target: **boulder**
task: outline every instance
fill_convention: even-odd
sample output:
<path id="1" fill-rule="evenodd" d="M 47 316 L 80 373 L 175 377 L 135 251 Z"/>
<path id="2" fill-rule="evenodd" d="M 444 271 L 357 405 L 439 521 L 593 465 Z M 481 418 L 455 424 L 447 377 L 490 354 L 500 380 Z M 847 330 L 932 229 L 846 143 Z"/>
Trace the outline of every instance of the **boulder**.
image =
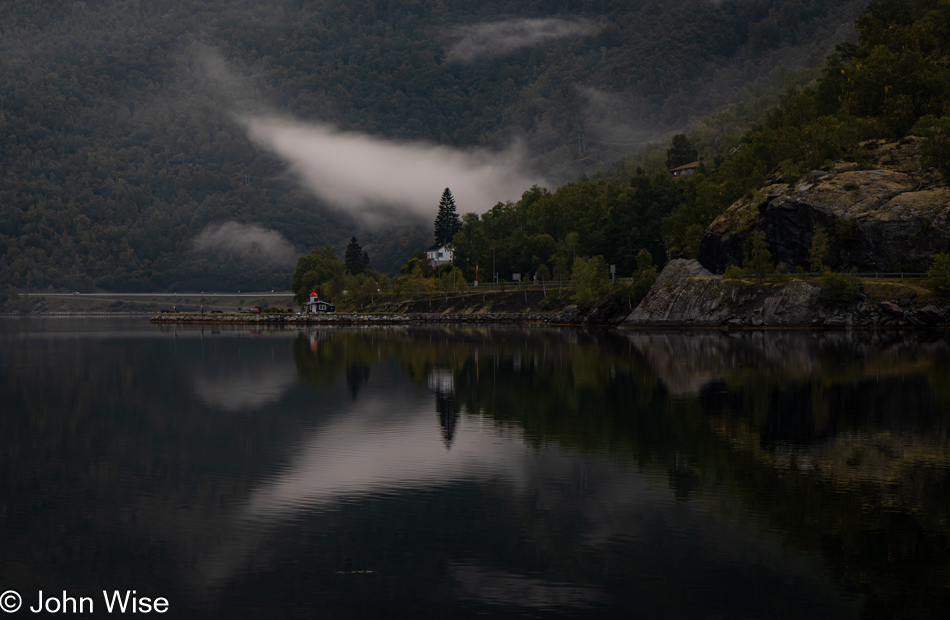
<path id="1" fill-rule="evenodd" d="M 755 283 L 726 281 L 706 270 L 696 260 L 674 259 L 664 268 L 653 287 L 641 303 L 621 325 L 625 327 L 657 326 L 738 327 L 793 326 L 809 325 L 818 313 L 818 286 L 795 280 L 785 283 Z"/>

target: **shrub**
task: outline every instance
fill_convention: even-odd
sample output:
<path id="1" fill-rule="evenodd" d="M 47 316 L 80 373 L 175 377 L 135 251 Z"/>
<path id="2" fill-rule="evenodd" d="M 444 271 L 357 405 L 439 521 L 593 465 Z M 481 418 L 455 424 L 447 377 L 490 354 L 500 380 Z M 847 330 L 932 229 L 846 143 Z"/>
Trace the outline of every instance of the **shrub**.
<path id="1" fill-rule="evenodd" d="M 819 294 L 819 302 L 826 306 L 834 308 L 842 308 L 852 305 L 858 300 L 861 290 L 861 280 L 855 275 L 834 273 L 829 270 L 824 273 L 821 280 L 821 290 Z"/>
<path id="2" fill-rule="evenodd" d="M 538 306 L 539 310 L 544 311 L 551 311 L 560 305 L 560 297 L 552 290 L 547 293 L 543 301 Z"/>
<path id="3" fill-rule="evenodd" d="M 730 264 L 726 269 L 723 275 L 725 280 L 735 280 L 742 279 L 745 275 L 745 271 L 741 268 L 734 264 Z"/>

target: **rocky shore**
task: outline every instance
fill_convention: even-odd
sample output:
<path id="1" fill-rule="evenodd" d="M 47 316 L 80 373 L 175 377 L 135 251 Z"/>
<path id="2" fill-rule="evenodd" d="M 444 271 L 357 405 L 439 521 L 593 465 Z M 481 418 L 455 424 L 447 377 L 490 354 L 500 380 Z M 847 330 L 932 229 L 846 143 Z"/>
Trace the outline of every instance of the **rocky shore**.
<path id="1" fill-rule="evenodd" d="M 695 260 L 676 259 L 667 264 L 654 286 L 638 307 L 621 323 L 621 327 L 790 328 L 877 328 L 950 327 L 950 304 L 927 298 L 903 297 L 881 300 L 870 299 L 865 295 L 851 306 L 835 309 L 823 306 L 819 301 L 820 286 L 799 280 L 781 283 L 752 283 L 726 280 L 707 271 Z"/>
<path id="2" fill-rule="evenodd" d="M 853 304 L 843 308 L 828 308 L 818 300 L 821 290 L 818 284 L 796 279 L 780 282 L 761 282 L 724 279 L 706 270 L 695 260 L 676 259 L 667 264 L 649 293 L 635 309 L 623 306 L 616 296 L 610 296 L 592 309 L 582 310 L 575 305 L 568 305 L 559 312 L 460 312 L 456 311 L 430 312 L 338 313 L 304 315 L 298 314 L 228 314 L 162 313 L 152 316 L 150 322 L 173 324 L 288 325 L 381 325 L 526 324 L 593 326 L 617 326 L 625 328 L 713 328 L 724 329 L 805 328 L 827 329 L 878 328 L 950 327 L 950 303 L 927 296 L 902 296 L 883 300 L 864 294 Z"/>

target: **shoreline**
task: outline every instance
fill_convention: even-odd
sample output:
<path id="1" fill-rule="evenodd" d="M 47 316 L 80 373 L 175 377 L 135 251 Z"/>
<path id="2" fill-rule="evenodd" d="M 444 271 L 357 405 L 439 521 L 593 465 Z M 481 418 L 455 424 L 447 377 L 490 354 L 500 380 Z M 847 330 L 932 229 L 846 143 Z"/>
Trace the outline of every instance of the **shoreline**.
<path id="1" fill-rule="evenodd" d="M 256 325 L 264 326 L 323 325 L 473 325 L 505 324 L 544 325 L 555 327 L 613 328 L 625 331 L 707 331 L 728 332 L 751 331 L 917 331 L 941 331 L 950 329 L 950 324 L 923 325 L 901 322 L 886 325 L 809 323 L 805 324 L 719 324 L 689 321 L 652 322 L 647 324 L 584 323 L 558 313 L 483 313 L 449 314 L 426 313 L 382 314 L 338 313 L 321 315 L 273 315 L 251 316 L 172 313 L 156 315 L 152 312 L 52 312 L 48 313 L 0 313 L 0 319 L 133 318 L 147 319 L 148 323 L 170 325 Z"/>
<path id="2" fill-rule="evenodd" d="M 152 316 L 148 322 L 158 324 L 274 325 L 311 325 L 315 324 L 338 325 L 389 325 L 412 324 L 532 324 L 571 325 L 570 321 L 561 313 L 475 313 L 453 314 L 424 313 L 388 314 L 343 313 L 307 315 L 213 315 L 164 313 Z"/>
<path id="3" fill-rule="evenodd" d="M 0 319 L 19 318 L 137 318 L 135 317 L 144 318 L 154 316 L 154 311 L 118 311 L 114 312 L 100 311 L 78 311 L 74 312 L 6 312 L 0 313 Z"/>

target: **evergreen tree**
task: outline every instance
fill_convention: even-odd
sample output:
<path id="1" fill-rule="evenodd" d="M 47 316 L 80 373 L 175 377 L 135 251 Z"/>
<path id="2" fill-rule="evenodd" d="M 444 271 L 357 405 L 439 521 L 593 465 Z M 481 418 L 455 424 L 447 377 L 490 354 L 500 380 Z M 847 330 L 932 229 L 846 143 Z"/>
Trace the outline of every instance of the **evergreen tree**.
<path id="1" fill-rule="evenodd" d="M 443 193 L 440 202 L 437 216 L 434 223 L 434 233 L 436 245 L 439 245 L 450 242 L 458 231 L 461 229 L 461 222 L 457 212 L 453 196 L 449 188 L 446 188 Z"/>
<path id="2" fill-rule="evenodd" d="M 364 260 L 364 254 L 354 235 L 346 248 L 344 260 L 347 272 L 352 275 L 356 275 L 362 273 L 365 267 Z"/>
<path id="3" fill-rule="evenodd" d="M 672 138 L 670 147 L 667 151 L 667 168 L 672 169 L 697 161 L 698 157 L 698 151 L 694 148 L 692 144 L 685 134 L 677 134 Z"/>

